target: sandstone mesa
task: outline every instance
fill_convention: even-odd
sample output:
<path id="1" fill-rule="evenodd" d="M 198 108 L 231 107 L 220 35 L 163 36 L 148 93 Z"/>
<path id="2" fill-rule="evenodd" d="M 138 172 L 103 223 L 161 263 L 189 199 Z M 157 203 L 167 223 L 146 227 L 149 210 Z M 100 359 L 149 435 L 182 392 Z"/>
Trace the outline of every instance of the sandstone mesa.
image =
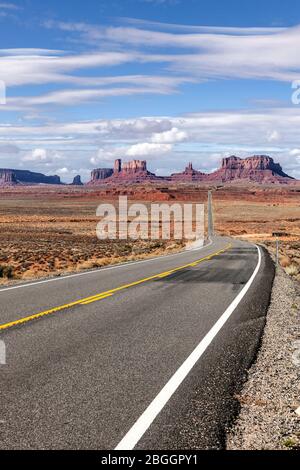
<path id="1" fill-rule="evenodd" d="M 147 162 L 144 160 L 135 160 L 124 162 L 120 159 L 115 160 L 113 168 L 98 168 L 93 170 L 91 174 L 91 180 L 86 184 L 91 186 L 95 185 L 112 184 L 124 184 L 165 181 L 182 183 L 197 182 L 206 182 L 227 183 L 236 181 L 247 182 L 251 182 L 261 184 L 290 184 L 298 181 L 285 173 L 279 163 L 275 163 L 272 157 L 265 155 L 258 155 L 250 156 L 244 159 L 233 155 L 222 159 L 221 167 L 212 173 L 204 173 L 193 168 L 193 164 L 190 162 L 184 171 L 166 176 L 158 176 L 151 172 L 147 168 Z M 58 175 L 50 176 L 26 170 L 4 169 L 0 169 L 0 187 L 7 187 L 17 185 L 59 185 L 63 184 Z M 76 175 L 71 185 L 76 186 L 83 186 L 80 175 Z"/>
<path id="2" fill-rule="evenodd" d="M 106 183 L 123 182 L 141 183 L 145 181 L 163 181 L 186 182 L 219 182 L 224 183 L 239 180 L 250 182 L 263 183 L 267 184 L 272 183 L 277 183 L 288 184 L 296 180 L 285 173 L 279 163 L 275 163 L 272 157 L 262 155 L 251 156 L 244 159 L 234 156 L 223 158 L 221 168 L 212 173 L 205 173 L 194 169 L 190 162 L 183 172 L 177 173 L 164 177 L 160 177 L 148 171 L 146 161 L 136 160 L 124 163 L 119 159 L 115 161 L 114 168 L 109 169 L 105 168 L 100 168 L 93 171 L 89 185 L 94 185 Z"/>

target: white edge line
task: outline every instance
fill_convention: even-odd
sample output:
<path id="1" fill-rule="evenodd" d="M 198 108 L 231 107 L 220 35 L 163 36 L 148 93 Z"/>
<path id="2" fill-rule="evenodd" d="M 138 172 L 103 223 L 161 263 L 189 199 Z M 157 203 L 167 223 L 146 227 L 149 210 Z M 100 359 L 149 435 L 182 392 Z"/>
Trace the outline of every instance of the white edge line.
<path id="1" fill-rule="evenodd" d="M 52 282 L 67 280 L 72 278 L 77 277 L 83 276 L 91 274 L 98 274 L 101 272 L 113 269 L 115 269 L 142 263 L 151 262 L 162 258 L 166 258 L 178 255 L 185 254 L 191 251 L 201 250 L 210 246 L 213 242 L 212 240 L 207 244 L 202 247 L 190 249 L 167 255 L 163 255 L 142 260 L 134 261 L 130 261 L 111 266 L 106 267 L 104 268 L 100 268 L 83 272 L 82 273 L 78 273 L 56 277 L 39 281 L 23 284 L 18 285 L 5 288 L 0 288 L 0 293 L 8 291 L 22 288 L 26 288 Z"/>
<path id="2" fill-rule="evenodd" d="M 239 304 L 251 286 L 261 266 L 261 252 L 259 247 L 255 245 L 258 251 L 258 263 L 251 277 L 244 287 L 215 324 L 175 373 L 136 422 L 117 446 L 114 450 L 132 450 L 140 440 L 158 415 L 181 384 L 216 336 Z"/>

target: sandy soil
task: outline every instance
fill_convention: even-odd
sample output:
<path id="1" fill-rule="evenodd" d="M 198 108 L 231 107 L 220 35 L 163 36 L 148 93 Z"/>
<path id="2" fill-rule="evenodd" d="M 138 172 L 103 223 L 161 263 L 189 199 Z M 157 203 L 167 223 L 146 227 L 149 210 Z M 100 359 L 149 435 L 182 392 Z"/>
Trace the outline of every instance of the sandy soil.
<path id="1" fill-rule="evenodd" d="M 22 279 L 28 279 L 103 266 L 108 264 L 162 253 L 166 250 L 175 251 L 182 248 L 182 243 L 155 241 L 99 241 L 96 236 L 96 226 L 100 219 L 96 217 L 96 208 L 102 202 L 115 202 L 120 194 L 128 194 L 131 201 L 141 201 L 147 204 L 159 201 L 166 203 L 183 202 L 206 202 L 208 186 L 179 185 L 170 187 L 90 188 L 60 187 L 20 187 L 1 189 L 0 208 L 0 284 Z M 300 281 L 300 187 L 296 186 L 291 188 L 278 186 L 271 187 L 230 185 L 213 187 L 215 227 L 217 233 L 244 238 L 265 243 L 271 251 L 275 249 L 276 237 L 280 234 L 280 261 L 289 274 Z"/>
<path id="2" fill-rule="evenodd" d="M 25 280 L 101 267 L 110 264 L 133 260 L 160 254 L 166 251 L 171 252 L 182 249 L 182 243 L 166 242 L 162 241 L 100 240 L 96 237 L 96 227 L 99 219 L 96 215 L 96 208 L 100 202 L 97 198 L 93 201 L 81 200 L 71 200 L 58 197 L 48 199 L 40 194 L 38 198 L 30 196 L 24 199 L 16 196 L 0 200 L 0 284 L 4 284 L 18 280 Z"/>

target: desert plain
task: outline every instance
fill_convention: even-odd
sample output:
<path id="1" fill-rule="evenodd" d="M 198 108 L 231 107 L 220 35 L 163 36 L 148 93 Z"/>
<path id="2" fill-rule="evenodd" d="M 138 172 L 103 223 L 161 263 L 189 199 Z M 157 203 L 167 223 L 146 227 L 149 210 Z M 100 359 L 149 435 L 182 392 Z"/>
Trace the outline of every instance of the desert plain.
<path id="1" fill-rule="evenodd" d="M 269 250 L 275 252 L 277 238 L 279 240 L 280 262 L 287 272 L 300 282 L 300 184 L 290 186 L 280 185 L 230 184 L 208 186 L 182 183 L 167 186 L 150 184 L 141 186 L 135 185 L 115 187 L 25 186 L 2 188 L 0 196 L 0 285 L 65 274 L 176 251 L 183 248 L 184 240 L 97 240 L 96 229 L 99 219 L 96 215 L 96 210 L 99 204 L 109 202 L 117 205 L 119 195 L 127 195 L 130 202 L 142 202 L 147 205 L 152 202 L 175 203 L 198 202 L 206 204 L 208 190 L 212 190 L 213 198 L 215 233 L 246 239 L 266 245 Z"/>

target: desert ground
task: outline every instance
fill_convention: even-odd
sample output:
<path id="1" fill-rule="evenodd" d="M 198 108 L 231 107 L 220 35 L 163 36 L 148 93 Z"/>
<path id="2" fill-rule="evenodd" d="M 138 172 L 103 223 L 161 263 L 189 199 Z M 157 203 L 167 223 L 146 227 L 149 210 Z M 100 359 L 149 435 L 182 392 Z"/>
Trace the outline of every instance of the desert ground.
<path id="1" fill-rule="evenodd" d="M 128 194 L 130 202 L 166 202 L 170 204 L 177 202 L 206 202 L 208 188 L 213 190 L 214 215 L 216 233 L 244 238 L 267 245 L 271 252 L 275 250 L 276 237 L 280 239 L 280 262 L 289 274 L 300 281 L 300 186 L 287 187 L 278 185 L 269 187 L 232 185 L 208 187 L 182 184 L 172 187 L 151 186 L 115 188 L 57 187 L 14 187 L 1 189 L 0 204 L 0 284 L 4 284 L 95 268 L 128 260 L 133 260 L 182 249 L 184 242 L 170 239 L 169 241 L 119 240 L 99 241 L 96 236 L 96 227 L 99 219 L 96 215 L 96 207 L 103 202 L 111 202 L 116 203 L 118 196 Z"/>

